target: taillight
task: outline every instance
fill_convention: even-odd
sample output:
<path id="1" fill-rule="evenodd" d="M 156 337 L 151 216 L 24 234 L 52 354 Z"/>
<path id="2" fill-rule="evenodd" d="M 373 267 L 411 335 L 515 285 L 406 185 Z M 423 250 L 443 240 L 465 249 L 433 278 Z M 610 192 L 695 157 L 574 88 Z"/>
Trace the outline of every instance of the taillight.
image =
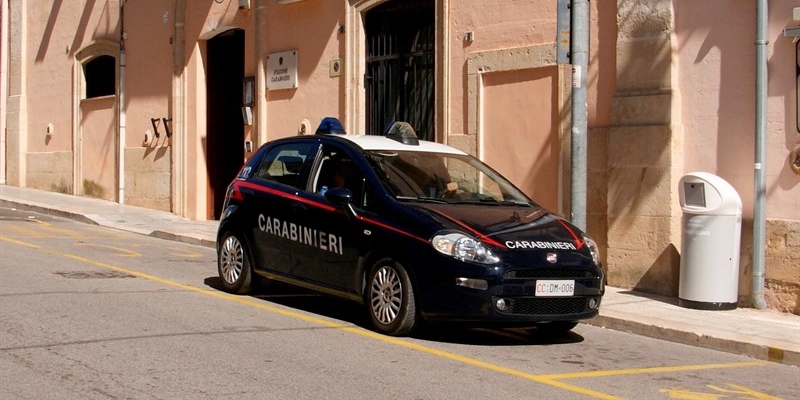
<path id="1" fill-rule="evenodd" d="M 244 201 L 244 197 L 241 191 L 239 186 L 240 186 L 239 182 L 234 181 L 231 185 L 229 190 L 228 197 L 229 201 L 231 200 L 240 201 Z"/>

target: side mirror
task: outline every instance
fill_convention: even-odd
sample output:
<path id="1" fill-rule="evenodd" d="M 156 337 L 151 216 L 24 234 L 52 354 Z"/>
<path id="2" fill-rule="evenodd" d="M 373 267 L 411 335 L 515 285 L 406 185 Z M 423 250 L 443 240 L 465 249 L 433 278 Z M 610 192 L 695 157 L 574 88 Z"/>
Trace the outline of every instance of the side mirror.
<path id="1" fill-rule="evenodd" d="M 325 198 L 332 203 L 339 205 L 343 205 L 352 203 L 353 193 L 349 189 L 345 188 L 334 188 L 326 191 L 324 195 Z"/>
<path id="2" fill-rule="evenodd" d="M 346 210 L 353 216 L 357 215 L 352 205 L 353 199 L 353 192 L 346 188 L 333 188 L 325 192 L 324 197 L 330 202 L 334 204 L 342 206 Z"/>

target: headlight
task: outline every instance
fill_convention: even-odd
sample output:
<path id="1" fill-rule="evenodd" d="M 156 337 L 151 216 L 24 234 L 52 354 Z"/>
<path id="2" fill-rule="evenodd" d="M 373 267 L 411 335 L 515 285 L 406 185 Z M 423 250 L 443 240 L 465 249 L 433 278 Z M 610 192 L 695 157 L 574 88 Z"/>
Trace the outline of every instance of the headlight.
<path id="1" fill-rule="evenodd" d="M 584 235 L 583 239 L 590 251 L 593 261 L 595 265 L 600 266 L 600 253 L 599 248 L 594 240 Z"/>
<path id="2" fill-rule="evenodd" d="M 480 242 L 462 233 L 448 233 L 434 236 L 431 241 L 432 245 L 438 252 L 455 258 L 462 261 L 470 261 L 485 264 L 493 264 L 499 262 L 499 258 L 491 252 L 492 251 Z"/>

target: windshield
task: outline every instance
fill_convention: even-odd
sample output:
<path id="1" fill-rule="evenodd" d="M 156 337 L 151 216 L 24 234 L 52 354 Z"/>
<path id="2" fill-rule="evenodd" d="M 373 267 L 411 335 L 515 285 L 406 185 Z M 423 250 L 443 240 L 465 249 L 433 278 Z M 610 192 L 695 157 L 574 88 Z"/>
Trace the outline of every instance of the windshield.
<path id="1" fill-rule="evenodd" d="M 385 187 L 399 200 L 415 200 L 445 202 L 474 202 L 505 204 L 536 205 L 508 181 L 479 160 L 469 155 L 407 151 L 393 151 L 374 150 L 365 152 L 368 160 Z"/>

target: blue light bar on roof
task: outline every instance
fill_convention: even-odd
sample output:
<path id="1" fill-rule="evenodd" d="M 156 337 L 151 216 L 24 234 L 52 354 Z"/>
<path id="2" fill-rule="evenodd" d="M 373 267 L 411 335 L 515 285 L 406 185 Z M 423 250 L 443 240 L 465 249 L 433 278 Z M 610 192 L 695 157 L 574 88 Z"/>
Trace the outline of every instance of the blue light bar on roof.
<path id="1" fill-rule="evenodd" d="M 319 135 L 334 134 L 346 134 L 345 130 L 342 124 L 337 118 L 333 117 L 326 117 L 322 119 L 315 133 L 315 134 Z"/>

